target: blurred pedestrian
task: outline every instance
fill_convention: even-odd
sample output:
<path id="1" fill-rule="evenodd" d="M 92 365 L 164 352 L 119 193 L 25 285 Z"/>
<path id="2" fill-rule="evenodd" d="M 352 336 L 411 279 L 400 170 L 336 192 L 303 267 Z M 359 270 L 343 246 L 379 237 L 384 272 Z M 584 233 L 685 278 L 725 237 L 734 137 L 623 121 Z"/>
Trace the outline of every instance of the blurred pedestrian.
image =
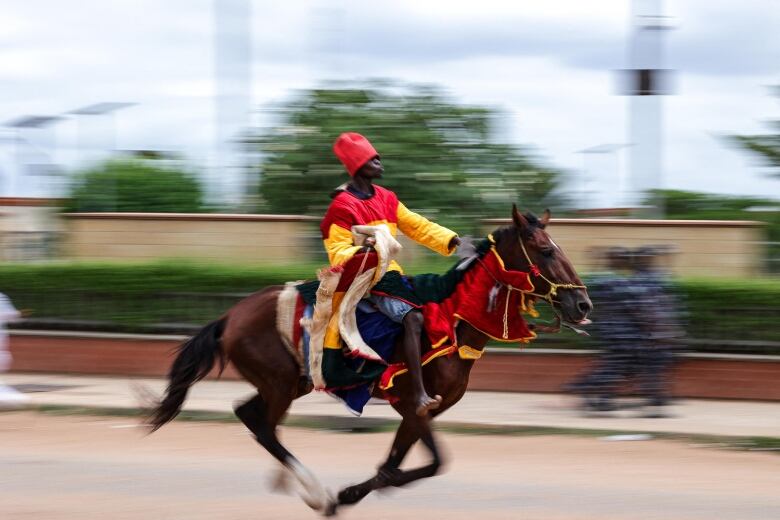
<path id="1" fill-rule="evenodd" d="M 632 256 L 633 274 L 630 279 L 634 288 L 651 307 L 648 316 L 652 318 L 652 322 L 648 323 L 649 337 L 641 343 L 640 355 L 637 360 L 637 379 L 639 392 L 649 410 L 644 416 L 651 417 L 664 417 L 663 407 L 668 404 L 670 393 L 668 376 L 674 360 L 675 347 L 683 337 L 684 333 L 681 324 L 682 306 L 669 281 L 669 275 L 660 267 L 660 259 L 673 253 L 672 249 L 659 246 L 645 246 L 635 250 Z"/>
<path id="2" fill-rule="evenodd" d="M 583 395 L 583 405 L 589 411 L 609 411 L 615 409 L 614 399 L 619 388 L 634 373 L 642 343 L 649 337 L 646 294 L 636 290 L 628 276 L 631 269 L 632 251 L 622 247 L 613 247 L 606 250 L 602 257 L 607 270 L 594 276 L 588 284 L 589 294 L 594 305 L 593 322 L 588 330 L 601 349 L 593 369 L 568 385 L 565 389 Z"/>
<path id="3" fill-rule="evenodd" d="M 6 330 L 6 323 L 14 321 L 22 317 L 22 313 L 15 308 L 8 297 L 4 294 L 0 292 L 0 373 L 8 371 L 11 365 L 12 359 L 8 346 L 8 334 Z M 26 405 L 29 401 L 29 398 L 15 389 L 0 382 L 0 408 L 19 407 Z"/>

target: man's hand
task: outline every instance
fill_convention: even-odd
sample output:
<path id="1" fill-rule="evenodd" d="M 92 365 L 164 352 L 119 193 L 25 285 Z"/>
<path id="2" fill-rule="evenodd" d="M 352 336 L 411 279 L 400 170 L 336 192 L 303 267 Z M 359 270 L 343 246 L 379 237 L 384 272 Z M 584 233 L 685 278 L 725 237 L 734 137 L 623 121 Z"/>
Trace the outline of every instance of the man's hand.
<path id="1" fill-rule="evenodd" d="M 373 247 L 374 247 L 376 243 L 376 239 L 374 237 L 370 236 L 364 240 L 363 245 L 359 252 L 362 253 L 366 253 L 370 252 Z"/>

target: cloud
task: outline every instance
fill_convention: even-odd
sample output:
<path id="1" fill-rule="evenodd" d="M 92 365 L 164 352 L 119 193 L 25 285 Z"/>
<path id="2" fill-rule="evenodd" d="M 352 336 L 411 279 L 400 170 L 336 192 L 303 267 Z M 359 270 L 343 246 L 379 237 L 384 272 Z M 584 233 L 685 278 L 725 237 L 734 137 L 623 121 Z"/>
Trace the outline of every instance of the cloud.
<path id="1" fill-rule="evenodd" d="M 566 12 L 572 2 L 550 1 L 543 6 L 520 10 L 507 8 L 497 11 L 482 10 L 468 17 L 458 16 L 450 17 L 447 12 L 441 12 L 438 17 L 415 16 L 414 8 L 393 9 L 378 16 L 372 5 L 353 6 L 343 20 L 332 20 L 320 30 L 324 33 L 341 31 L 339 43 L 330 45 L 343 54 L 394 62 L 421 63 L 507 56 L 548 58 L 568 67 L 608 70 L 628 67 L 629 17 L 621 8 L 614 9 L 601 19 L 582 12 Z M 682 10 L 679 15 L 671 17 L 667 47 L 670 66 L 686 73 L 709 75 L 757 75 L 779 72 L 777 54 L 780 47 L 780 9 L 766 0 L 745 0 L 737 4 L 730 2 L 715 2 L 679 3 Z M 337 17 L 340 13 L 336 11 L 330 15 Z"/>
<path id="2" fill-rule="evenodd" d="M 482 0 L 477 4 L 447 0 L 310 0 L 282 2 L 252 1 L 253 102 L 262 105 L 287 97 L 292 90 L 311 87 L 316 79 L 382 77 L 439 83 L 449 89 L 458 101 L 504 108 L 504 140 L 536 144 L 556 164 L 576 169 L 581 165 L 575 150 L 602 143 L 625 141 L 625 98 L 612 96 L 614 70 L 626 67 L 630 3 L 624 0 L 517 2 Z M 99 101 L 134 101 L 140 104 L 117 115 L 119 147 L 181 149 L 198 158 L 211 143 L 213 132 L 213 0 L 85 0 L 77 4 L 51 0 L 29 0 L 4 4 L 0 37 L 1 122 L 23 114 L 54 114 Z M 669 99 L 666 115 L 670 170 L 681 174 L 695 162 L 718 178 L 741 161 L 722 159 L 738 152 L 723 149 L 715 139 L 701 137 L 728 128 L 759 131 L 774 104 L 760 87 L 770 82 L 778 70 L 776 55 L 780 46 L 780 4 L 775 0 L 715 0 L 688 2 L 670 0 L 666 8 L 674 26 L 667 39 L 669 66 L 679 70 L 679 94 Z M 264 124 L 272 119 L 267 113 L 257 117 Z M 689 174 L 699 183 L 704 176 Z"/>

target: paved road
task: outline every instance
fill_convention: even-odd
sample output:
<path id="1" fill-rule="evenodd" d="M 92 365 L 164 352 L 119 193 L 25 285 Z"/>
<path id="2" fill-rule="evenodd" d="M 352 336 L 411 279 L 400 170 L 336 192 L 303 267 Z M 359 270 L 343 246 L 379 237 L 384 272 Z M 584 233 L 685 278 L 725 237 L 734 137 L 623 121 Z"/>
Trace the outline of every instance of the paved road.
<path id="1" fill-rule="evenodd" d="M 776 454 L 723 451 L 666 441 L 614 442 L 591 438 L 545 436 L 541 437 L 467 436 L 442 433 L 440 439 L 452 461 L 444 474 L 407 489 L 371 496 L 356 507 L 342 512 L 341 519 L 381 519 L 416 518 L 433 513 L 448 520 L 538 519 L 551 520 L 673 519 L 766 520 L 777 517 L 780 507 L 780 458 Z M 275 463 L 261 452 L 238 424 L 176 422 L 145 438 L 132 419 L 45 415 L 29 412 L 0 413 L 0 518 L 5 520 L 100 519 L 294 519 L 317 518 L 297 498 L 269 493 L 265 484 Z M 338 487 L 369 475 L 390 444 L 390 433 L 362 434 L 290 429 L 284 430 L 284 440 L 328 486 Z M 422 454 L 413 453 L 418 464 Z"/>

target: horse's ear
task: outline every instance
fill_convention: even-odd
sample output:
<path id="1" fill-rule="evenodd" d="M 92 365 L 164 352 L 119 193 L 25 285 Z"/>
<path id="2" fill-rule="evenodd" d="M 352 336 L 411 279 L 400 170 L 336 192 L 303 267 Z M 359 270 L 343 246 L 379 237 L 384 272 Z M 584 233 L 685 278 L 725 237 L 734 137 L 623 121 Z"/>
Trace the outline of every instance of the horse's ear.
<path id="1" fill-rule="evenodd" d="M 551 213 L 549 209 L 545 209 L 541 218 L 540 221 L 542 228 L 546 227 L 549 222 L 551 217 Z"/>
<path id="2" fill-rule="evenodd" d="M 527 220 L 519 211 L 516 205 L 517 204 L 513 204 L 512 213 L 513 222 L 518 229 L 522 230 L 528 228 L 529 224 Z"/>

